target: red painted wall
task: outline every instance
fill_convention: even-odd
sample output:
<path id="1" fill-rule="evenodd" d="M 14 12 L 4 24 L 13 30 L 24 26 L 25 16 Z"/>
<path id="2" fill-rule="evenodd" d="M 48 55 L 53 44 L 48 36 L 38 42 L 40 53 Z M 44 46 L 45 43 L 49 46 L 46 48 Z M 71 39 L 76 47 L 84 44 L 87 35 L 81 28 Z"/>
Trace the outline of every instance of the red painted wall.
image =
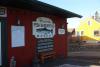
<path id="1" fill-rule="evenodd" d="M 8 8 L 7 14 L 8 13 L 7 21 L 7 25 L 8 39 L 8 60 L 10 64 L 10 60 L 12 56 L 15 56 L 15 60 L 16 60 L 17 67 L 22 67 L 27 65 L 31 65 L 32 61 L 33 57 L 34 59 L 35 49 L 36 43 L 36 39 L 32 34 L 32 21 L 36 21 L 36 18 L 39 17 L 47 17 L 51 19 L 53 19 L 51 20 L 55 23 L 56 27 L 56 35 L 54 37 L 54 47 L 56 54 L 57 58 L 61 56 L 66 57 L 67 55 L 67 33 L 64 35 L 58 35 L 58 28 L 59 28 L 63 27 L 61 26 L 64 25 L 64 28 L 67 29 L 67 25 L 66 27 L 67 24 L 64 22 L 66 22 L 66 18 L 63 18 L 59 16 L 55 16 L 47 14 L 39 13 L 26 10 L 12 8 Z M 11 27 L 12 25 L 16 25 L 17 23 L 16 18 L 17 16 L 20 20 L 22 25 L 25 26 L 25 45 L 24 47 L 20 47 L 12 48 L 11 45 L 11 39 L 12 41 L 11 36 Z M 20 39 L 20 36 L 19 37 Z"/>

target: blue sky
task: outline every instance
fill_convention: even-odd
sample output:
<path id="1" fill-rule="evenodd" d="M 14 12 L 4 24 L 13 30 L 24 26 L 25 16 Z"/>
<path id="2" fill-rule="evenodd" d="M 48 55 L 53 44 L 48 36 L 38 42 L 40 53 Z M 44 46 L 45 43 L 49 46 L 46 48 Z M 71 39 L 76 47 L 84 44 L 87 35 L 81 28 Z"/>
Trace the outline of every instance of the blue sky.
<path id="1" fill-rule="evenodd" d="M 89 17 L 93 15 L 95 15 L 93 14 L 97 11 L 100 12 L 100 0 L 38 0 L 52 5 L 53 5 L 64 9 L 78 14 L 83 16 L 85 19 L 85 17 Z M 75 27 L 79 24 L 79 20 L 81 19 L 75 18 L 71 18 L 73 19 L 68 19 L 69 25 L 67 26 L 71 27 Z M 74 26 L 73 24 L 74 22 Z"/>

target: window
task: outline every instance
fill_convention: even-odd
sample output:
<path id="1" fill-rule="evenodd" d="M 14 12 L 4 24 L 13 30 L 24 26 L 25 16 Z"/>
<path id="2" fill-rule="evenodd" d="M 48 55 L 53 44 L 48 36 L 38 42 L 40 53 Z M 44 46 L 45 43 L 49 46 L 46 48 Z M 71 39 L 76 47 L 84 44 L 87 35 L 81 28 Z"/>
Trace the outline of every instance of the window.
<path id="1" fill-rule="evenodd" d="M 84 34 L 84 31 L 81 31 L 81 36 L 85 35 Z"/>
<path id="2" fill-rule="evenodd" d="M 81 32 L 77 31 L 77 36 L 83 36 L 84 35 L 84 31 L 79 31 Z"/>
<path id="3" fill-rule="evenodd" d="M 99 30 L 95 30 L 94 32 L 94 36 L 100 36 L 100 31 Z"/>
<path id="4" fill-rule="evenodd" d="M 78 31 L 77 32 L 77 36 L 79 36 L 80 35 Z"/>
<path id="5" fill-rule="evenodd" d="M 89 20 L 88 23 L 89 27 L 91 24 L 91 22 Z"/>

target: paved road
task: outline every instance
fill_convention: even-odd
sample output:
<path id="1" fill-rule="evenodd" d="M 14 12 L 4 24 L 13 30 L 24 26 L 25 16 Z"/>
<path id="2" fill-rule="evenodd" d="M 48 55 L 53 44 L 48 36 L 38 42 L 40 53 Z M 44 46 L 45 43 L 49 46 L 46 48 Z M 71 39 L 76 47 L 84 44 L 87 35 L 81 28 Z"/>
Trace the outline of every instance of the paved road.
<path id="1" fill-rule="evenodd" d="M 56 60 L 49 62 L 44 63 L 46 64 L 41 64 L 42 66 L 40 67 L 100 67 L 100 65 L 97 60 L 93 59 L 89 59 L 88 57 L 88 59 L 86 58 L 72 57 L 68 57 L 65 59 L 54 59 Z"/>
<path id="2" fill-rule="evenodd" d="M 68 52 L 68 56 L 73 56 L 73 57 L 77 56 L 86 57 L 96 57 L 100 58 L 100 52 L 98 51 L 79 51 L 73 52 L 75 51 L 71 52 Z"/>
<path id="3" fill-rule="evenodd" d="M 94 65 L 84 66 L 74 65 L 66 64 L 62 64 L 64 65 L 56 66 L 54 67 L 100 67 L 99 65 Z"/>
<path id="4" fill-rule="evenodd" d="M 78 50 L 77 51 L 73 50 L 73 51 L 70 51 L 68 52 L 68 56 L 71 58 L 72 57 L 72 61 L 70 63 L 72 63 L 72 64 L 64 64 L 64 65 L 61 65 L 57 67 L 100 67 L 100 50 L 97 51 L 93 51 L 93 50 L 92 51 L 85 50 L 85 49 L 81 51 Z M 75 44 L 71 44 L 71 45 L 75 45 Z M 74 49 L 77 49 L 77 48 L 74 48 Z M 77 44 L 76 44 L 77 47 Z M 69 44 L 70 45 L 70 44 Z M 97 48 L 97 47 L 96 48 Z M 75 63 L 76 62 L 76 63 Z"/>

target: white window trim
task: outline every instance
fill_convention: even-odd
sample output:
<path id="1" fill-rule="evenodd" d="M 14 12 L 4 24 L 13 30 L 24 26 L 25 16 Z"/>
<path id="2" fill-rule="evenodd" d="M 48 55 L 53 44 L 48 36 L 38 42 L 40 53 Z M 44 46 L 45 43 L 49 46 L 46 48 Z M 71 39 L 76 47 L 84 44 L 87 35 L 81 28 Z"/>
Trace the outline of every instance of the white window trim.
<path id="1" fill-rule="evenodd" d="M 94 35 L 94 33 L 95 31 L 99 31 L 99 35 L 100 34 L 100 30 L 95 30 L 93 32 L 94 37 L 100 37 L 100 36 L 98 36 Z"/>

